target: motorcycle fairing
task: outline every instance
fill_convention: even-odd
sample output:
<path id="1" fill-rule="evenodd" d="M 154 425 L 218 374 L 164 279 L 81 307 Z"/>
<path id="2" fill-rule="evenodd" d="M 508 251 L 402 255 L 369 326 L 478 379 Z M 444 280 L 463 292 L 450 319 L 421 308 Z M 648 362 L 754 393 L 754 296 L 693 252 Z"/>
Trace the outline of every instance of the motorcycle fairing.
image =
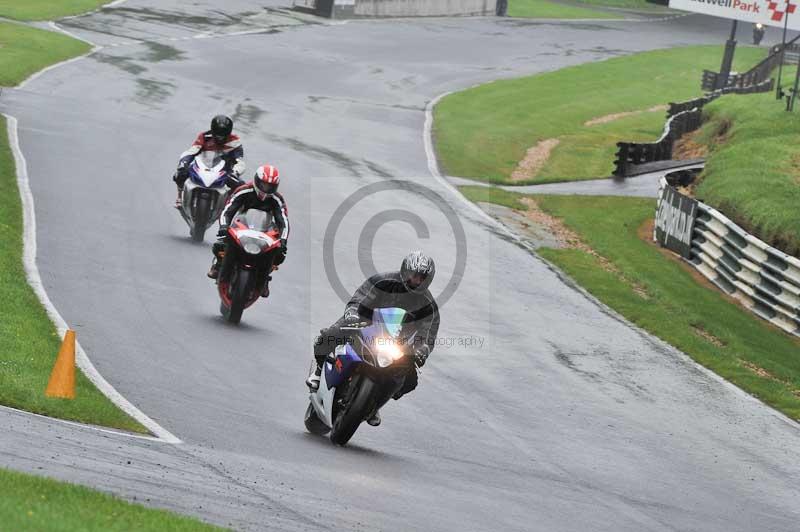
<path id="1" fill-rule="evenodd" d="M 326 367 L 326 371 L 321 372 L 320 385 L 317 391 L 310 394 L 310 401 L 317 415 L 328 427 L 332 427 L 333 423 L 332 418 L 332 409 L 336 389 L 327 385 L 327 377 L 328 372 Z M 325 366 L 329 365 L 330 363 L 326 362 Z"/>
<path id="2" fill-rule="evenodd" d="M 221 158 L 210 155 L 204 152 L 200 157 L 196 157 L 190 167 L 190 179 L 202 187 L 211 188 L 215 188 L 223 186 L 226 180 L 225 161 Z"/>
<path id="3" fill-rule="evenodd" d="M 337 355 L 333 363 L 326 361 L 324 365 L 324 369 L 326 374 L 326 380 L 328 388 L 338 387 L 351 374 L 355 366 L 363 361 L 355 351 L 350 344 L 345 344 L 343 353 Z"/>

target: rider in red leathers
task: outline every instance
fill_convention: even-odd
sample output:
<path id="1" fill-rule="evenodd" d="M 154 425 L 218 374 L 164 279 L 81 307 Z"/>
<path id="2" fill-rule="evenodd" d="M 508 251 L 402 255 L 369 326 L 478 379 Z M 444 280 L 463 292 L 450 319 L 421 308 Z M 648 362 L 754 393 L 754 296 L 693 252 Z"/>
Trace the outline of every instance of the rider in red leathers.
<path id="1" fill-rule="evenodd" d="M 177 170 L 173 177 L 178 189 L 178 194 L 175 204 L 175 208 L 180 208 L 184 183 L 188 179 L 190 166 L 195 157 L 203 152 L 210 151 L 217 152 L 226 162 L 225 170 L 228 174 L 227 185 L 233 189 L 243 184 L 240 178 L 246 168 L 244 161 L 244 153 L 241 141 L 238 136 L 232 133 L 233 127 L 232 119 L 223 115 L 217 115 L 212 120 L 210 129 L 199 134 L 191 146 L 181 156 Z"/>

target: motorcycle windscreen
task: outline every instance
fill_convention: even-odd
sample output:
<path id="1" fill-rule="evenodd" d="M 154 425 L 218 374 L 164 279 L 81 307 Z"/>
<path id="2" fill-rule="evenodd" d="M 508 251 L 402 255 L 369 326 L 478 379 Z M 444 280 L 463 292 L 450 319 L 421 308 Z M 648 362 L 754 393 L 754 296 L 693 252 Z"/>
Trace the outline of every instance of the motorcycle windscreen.
<path id="1" fill-rule="evenodd" d="M 211 151 L 203 151 L 195 158 L 199 158 L 202 163 L 206 168 L 215 170 L 220 171 L 224 168 L 225 162 L 220 155 L 219 152 Z"/>
<path id="2" fill-rule="evenodd" d="M 251 209 L 236 215 L 234 219 L 234 223 L 237 222 L 245 226 L 249 229 L 261 232 L 267 232 L 274 224 L 274 222 L 271 215 L 264 211 L 256 209 Z"/>
<path id="3" fill-rule="evenodd" d="M 389 308 L 378 308 L 373 311 L 372 324 L 361 331 L 362 336 L 365 342 L 371 346 L 379 344 L 382 339 L 396 339 L 400 336 L 406 314 L 405 309 L 391 307 Z"/>

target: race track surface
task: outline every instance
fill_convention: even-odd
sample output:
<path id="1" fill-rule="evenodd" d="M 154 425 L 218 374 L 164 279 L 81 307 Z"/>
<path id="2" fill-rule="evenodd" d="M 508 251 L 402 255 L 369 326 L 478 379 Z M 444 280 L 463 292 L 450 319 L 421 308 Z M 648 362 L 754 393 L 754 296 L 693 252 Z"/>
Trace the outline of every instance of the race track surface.
<path id="1" fill-rule="evenodd" d="M 93 55 L 49 72 L 19 90 L 3 91 L 0 110 L 19 118 L 21 147 L 27 158 L 38 218 L 39 267 L 48 292 L 103 375 L 127 398 L 185 442 L 179 446 L 119 436 L 0 409 L 0 465 L 79 482 L 240 529 L 488 531 L 796 530 L 800 436 L 796 425 L 605 311 L 471 209 L 428 173 L 422 134 L 426 104 L 440 93 L 484 82 L 665 46 L 722 42 L 727 26 L 696 16 L 661 22 L 548 23 L 487 18 L 333 22 L 266 9 L 266 3 L 132 0 L 118 7 L 64 22 L 63 28 L 105 47 Z M 442 342 L 424 369 L 418 391 L 384 408 L 381 428 L 361 427 L 347 449 L 304 432 L 305 378 L 313 334 L 340 314 L 344 305 L 324 273 L 323 249 L 329 244 L 343 287 L 354 289 L 371 252 L 358 246 L 364 224 L 376 231 L 371 254 L 379 271 L 395 267 L 406 252 L 421 245 L 436 257 L 439 273 L 433 292 L 441 292 L 457 269 L 458 249 L 467 253 L 466 267 L 454 295 L 442 306 Z M 170 179 L 178 155 L 215 113 L 232 113 L 244 138 L 249 171 L 266 160 L 280 167 L 292 222 L 288 261 L 274 277 L 271 297 L 246 311 L 241 327 L 226 326 L 219 317 L 215 290 L 204 274 L 210 264 L 210 245 L 192 245 L 183 221 L 173 209 L 174 187 Z M 322 238 L 335 209 L 363 187 L 395 178 L 412 181 L 358 201 L 342 220 L 334 242 Z M 466 234 L 466 242 L 455 242 L 448 206 Z M 429 233 L 418 234 L 404 221 L 424 219 Z"/>

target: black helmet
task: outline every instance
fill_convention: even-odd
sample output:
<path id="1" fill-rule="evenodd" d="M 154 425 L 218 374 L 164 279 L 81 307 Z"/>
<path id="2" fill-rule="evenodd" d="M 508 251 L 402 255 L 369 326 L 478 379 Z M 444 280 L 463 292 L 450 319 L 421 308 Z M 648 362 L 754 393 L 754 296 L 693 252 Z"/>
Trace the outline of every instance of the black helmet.
<path id="1" fill-rule="evenodd" d="M 216 115 L 211 122 L 211 134 L 217 142 L 221 143 L 225 141 L 232 132 L 233 128 L 233 123 L 232 119 L 224 115 Z"/>
<path id="2" fill-rule="evenodd" d="M 404 258 L 401 267 L 400 274 L 402 282 L 407 290 L 418 293 L 423 292 L 429 287 L 434 278 L 435 272 L 435 265 L 434 260 L 419 250 L 411 253 Z"/>

